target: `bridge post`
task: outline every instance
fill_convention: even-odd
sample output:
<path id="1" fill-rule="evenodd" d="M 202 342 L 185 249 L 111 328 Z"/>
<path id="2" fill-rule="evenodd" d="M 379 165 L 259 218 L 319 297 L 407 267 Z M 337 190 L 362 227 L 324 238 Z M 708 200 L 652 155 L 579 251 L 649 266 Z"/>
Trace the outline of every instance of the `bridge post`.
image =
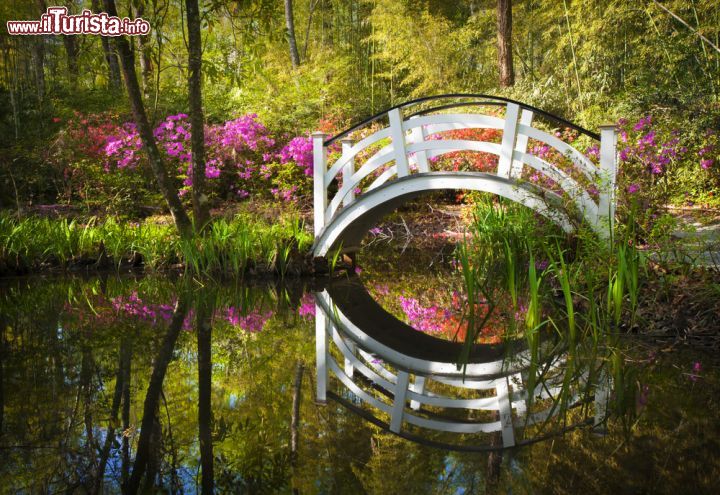
<path id="1" fill-rule="evenodd" d="M 350 183 L 352 176 L 355 172 L 354 161 L 354 157 L 348 160 L 342 170 L 343 185 Z M 353 144 L 352 138 L 347 137 L 342 139 L 342 155 L 344 156 L 349 155 Z M 346 206 L 355 199 L 355 193 L 354 189 L 351 189 L 342 201 L 343 206 Z"/>
<path id="2" fill-rule="evenodd" d="M 598 212 L 600 218 L 597 220 L 606 219 L 608 229 L 612 232 L 614 220 L 615 208 L 615 192 L 617 169 L 617 154 L 616 150 L 617 142 L 617 129 L 615 124 L 605 124 L 600 126 L 600 135 L 601 139 L 600 148 L 600 161 L 601 177 L 600 192 Z"/>
<path id="3" fill-rule="evenodd" d="M 511 400 L 509 386 L 506 376 L 505 378 L 499 379 L 496 388 L 498 410 L 503 442 L 503 447 L 511 447 L 515 445 L 514 425 L 513 424 Z"/>
<path id="4" fill-rule="evenodd" d="M 415 154 L 415 160 L 418 168 L 418 172 L 423 173 L 430 171 L 429 164 L 426 151 L 416 151 Z M 424 126 L 418 126 L 413 128 L 411 132 L 411 136 L 413 143 L 420 143 L 425 141 L 427 137 L 427 132 Z M 413 118 L 418 118 L 416 117 L 410 117 Z"/>
<path id="5" fill-rule="evenodd" d="M 397 376 L 394 393 L 394 400 L 392 408 L 390 426 L 390 431 L 396 433 L 400 433 L 402 426 L 404 410 L 409 383 L 409 373 L 405 371 L 398 371 Z"/>
<path id="6" fill-rule="evenodd" d="M 524 134 L 518 133 L 516 139 L 516 143 L 513 151 L 518 151 L 523 153 L 527 152 L 528 136 Z M 523 167 L 523 161 L 513 160 L 510 172 L 510 178 L 521 178 Z M 530 126 L 533 118 L 533 112 L 529 110 L 523 109 L 520 116 L 520 124 Z"/>
<path id="7" fill-rule="evenodd" d="M 388 112 L 390 131 L 394 153 L 394 158 L 396 166 L 398 179 L 409 175 L 409 167 L 407 154 L 406 150 L 405 133 L 403 129 L 403 117 L 399 107 Z"/>
<path id="8" fill-rule="evenodd" d="M 315 322 L 316 366 L 317 370 L 316 393 L 316 402 L 322 404 L 326 403 L 326 397 L 328 381 L 327 356 L 328 356 L 328 342 L 327 327 L 329 323 L 328 319 L 320 305 L 316 303 L 315 308 L 316 317 Z"/>
<path id="9" fill-rule="evenodd" d="M 325 225 L 325 211 L 327 207 L 327 191 L 324 176 L 327 170 L 326 161 L 326 152 L 324 142 L 326 136 L 324 132 L 317 131 L 312 133 L 313 151 L 314 210 L 314 235 L 316 240 Z"/>
<path id="10" fill-rule="evenodd" d="M 502 138 L 501 147 L 498 165 L 497 175 L 504 178 L 509 178 L 510 176 L 513 160 L 513 152 L 515 148 L 515 143 L 517 132 L 518 119 L 520 107 L 514 103 L 508 103 L 506 108 L 505 121 Z"/>

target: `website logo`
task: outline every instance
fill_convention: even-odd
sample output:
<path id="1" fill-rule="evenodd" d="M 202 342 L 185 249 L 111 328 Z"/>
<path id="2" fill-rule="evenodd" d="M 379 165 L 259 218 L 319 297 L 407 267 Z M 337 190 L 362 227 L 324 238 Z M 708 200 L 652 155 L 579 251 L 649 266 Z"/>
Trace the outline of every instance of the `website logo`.
<path id="1" fill-rule="evenodd" d="M 67 35 L 88 34 L 106 36 L 119 36 L 126 35 L 135 36 L 148 34 L 150 30 L 150 23 L 142 18 L 133 19 L 110 16 L 106 13 L 95 14 L 86 9 L 81 14 L 69 15 L 67 7 L 59 6 L 48 7 L 46 13 L 42 14 L 39 21 L 7 21 L 6 25 L 9 35 Z"/>

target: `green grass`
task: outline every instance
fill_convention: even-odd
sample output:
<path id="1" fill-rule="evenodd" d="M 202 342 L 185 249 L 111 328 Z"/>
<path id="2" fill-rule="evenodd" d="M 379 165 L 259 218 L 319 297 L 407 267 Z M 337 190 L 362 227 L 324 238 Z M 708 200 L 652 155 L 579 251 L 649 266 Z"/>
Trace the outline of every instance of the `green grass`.
<path id="1" fill-rule="evenodd" d="M 312 244 L 312 235 L 304 229 L 302 221 L 296 216 L 282 217 L 272 224 L 249 214 L 240 214 L 228 219 L 219 217 L 201 237 L 190 240 L 181 240 L 172 225 L 151 222 L 135 223 L 121 222 L 111 217 L 101 222 L 94 217 L 84 221 L 30 217 L 19 220 L 7 214 L 0 214 L 0 272 L 18 272 L 37 271 L 47 267 L 68 268 L 78 264 L 91 265 L 99 259 L 103 249 L 109 264 L 119 267 L 141 257 L 144 268 L 158 270 L 182 263 L 186 270 L 206 275 L 221 274 L 242 276 L 250 266 L 256 265 L 285 277 L 292 253 L 304 254 Z"/>
<path id="2" fill-rule="evenodd" d="M 618 337 L 621 329 L 633 327 L 638 303 L 638 295 L 645 276 L 643 258 L 623 231 L 609 244 L 600 241 L 587 232 L 580 231 L 573 237 L 568 237 L 535 216 L 526 208 L 504 202 L 482 200 L 476 204 L 469 239 L 459 244 L 456 250 L 456 256 L 468 302 L 481 295 L 488 301 L 491 294 L 497 304 L 507 305 L 506 314 L 511 308 L 516 317 L 508 322 L 506 339 L 525 338 L 529 355 L 526 388 L 531 390 L 542 381 L 543 365 L 550 353 L 561 352 L 566 355 L 562 388 L 552 405 L 564 414 L 571 407 L 572 385 L 582 370 L 587 370 L 589 375 L 581 394 L 590 398 L 597 383 L 604 376 L 613 376 L 616 393 L 610 409 L 621 415 L 629 417 L 634 402 L 632 377 L 623 365 L 623 359 L 618 350 Z M 473 304 L 467 304 L 466 320 L 470 326 L 464 348 L 468 349 L 482 329 L 483 323 L 473 316 Z M 464 365 L 467 355 L 467 350 L 459 356 L 460 365 Z"/>

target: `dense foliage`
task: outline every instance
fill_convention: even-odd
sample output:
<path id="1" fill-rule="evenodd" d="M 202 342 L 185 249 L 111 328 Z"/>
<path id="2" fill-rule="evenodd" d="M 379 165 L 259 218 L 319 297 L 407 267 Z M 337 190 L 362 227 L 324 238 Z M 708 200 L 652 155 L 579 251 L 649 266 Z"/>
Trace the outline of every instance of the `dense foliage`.
<path id="1" fill-rule="evenodd" d="M 720 50 L 720 6 L 709 0 L 656 2 L 550 2 L 533 0 L 513 2 L 513 44 L 516 84 L 503 90 L 498 85 L 494 2 L 472 0 L 415 2 L 390 0 L 314 1 L 293 3 L 299 65 L 292 65 L 282 2 L 248 1 L 201 2 L 203 37 L 203 70 L 208 182 L 214 199 L 225 200 L 262 196 L 283 201 L 301 198 L 307 193 L 309 142 L 303 139 L 313 129 L 333 131 L 374 112 L 413 97 L 452 91 L 503 94 L 560 114 L 591 128 L 607 121 L 629 122 L 624 152 L 626 192 L 662 202 L 717 204 L 719 162 L 716 129 L 720 128 Z M 134 214 L 132 205 L 159 203 L 128 110 L 117 71 L 107 62 L 114 57 L 97 36 L 77 37 L 76 43 L 59 43 L 59 37 L 23 37 L 0 34 L 3 49 L 0 53 L 0 147 L 2 206 L 55 202 L 89 202 L 91 207 L 110 206 L 112 211 Z M 150 20 L 152 34 L 136 39 L 136 61 L 146 105 L 167 166 L 183 188 L 191 181 L 186 79 L 187 71 L 182 2 L 121 1 L 117 10 Z M 35 3 L 13 0 L 0 6 L 0 21 L 39 17 Z M 71 11 L 97 7 L 101 2 L 65 1 Z"/>

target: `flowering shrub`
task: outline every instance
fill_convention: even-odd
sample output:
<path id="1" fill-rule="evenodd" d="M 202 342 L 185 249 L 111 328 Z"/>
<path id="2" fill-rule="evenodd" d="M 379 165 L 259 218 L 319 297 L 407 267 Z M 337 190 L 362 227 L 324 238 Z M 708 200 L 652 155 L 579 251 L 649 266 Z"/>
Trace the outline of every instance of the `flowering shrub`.
<path id="1" fill-rule="evenodd" d="M 265 125 L 253 113 L 235 119 L 205 127 L 206 178 L 208 190 L 218 198 L 240 200 L 257 195 L 284 201 L 293 200 L 308 194 L 312 173 L 312 141 L 307 137 L 301 136 L 290 139 L 286 145 L 281 147 Z M 141 138 L 134 123 L 113 124 L 119 116 L 106 113 L 87 115 L 76 113 L 75 117 L 64 122 L 57 118 L 59 124 L 65 124 L 48 159 L 63 171 L 65 196 L 69 200 L 76 198 L 83 200 L 97 198 L 99 204 L 106 204 L 106 197 L 117 194 L 118 187 L 125 186 L 132 202 L 140 204 L 138 197 L 149 194 L 152 189 L 146 188 L 151 182 Z M 169 170 L 180 182 L 182 195 L 192 186 L 192 164 L 190 123 L 186 114 L 180 113 L 165 118 L 153 131 L 159 149 Z"/>
<path id="2" fill-rule="evenodd" d="M 104 166 L 108 141 L 115 136 L 124 136 L 129 140 L 137 138 L 133 145 L 139 146 L 139 135 L 133 134 L 134 124 L 116 125 L 118 116 L 109 112 L 88 115 L 74 112 L 73 116 L 65 120 L 58 117 L 52 119 L 54 123 L 62 125 L 56 139 L 45 154 L 45 160 L 57 170 L 62 178 L 61 199 L 68 202 L 79 200 L 84 202 L 89 206 L 101 206 L 106 209 L 120 213 L 132 212 L 134 207 L 141 205 L 148 192 L 144 186 L 150 179 L 149 175 L 136 173 L 125 177 L 118 177 L 108 174 Z M 121 157 L 129 162 L 133 160 L 135 156 L 130 155 Z"/>
<path id="3" fill-rule="evenodd" d="M 664 130 L 654 122 L 652 116 L 646 114 L 636 122 L 620 119 L 618 140 L 619 158 L 618 187 L 618 203 L 621 219 L 627 221 L 631 215 L 643 235 L 648 235 L 660 215 L 659 210 L 667 204 L 681 202 L 688 197 L 696 197 L 703 192 L 711 197 L 720 184 L 718 169 L 718 153 L 720 152 L 717 131 L 709 129 L 699 135 L 682 132 L 680 128 Z"/>
<path id="4" fill-rule="evenodd" d="M 497 169 L 498 161 L 498 156 L 492 153 L 463 151 L 458 151 L 445 154 L 430 160 L 438 170 L 468 171 L 485 172 L 493 172 Z M 494 143 L 500 142 L 503 131 L 496 129 L 487 129 L 471 128 L 443 132 L 434 134 L 428 137 L 428 139 L 484 141 Z"/>

